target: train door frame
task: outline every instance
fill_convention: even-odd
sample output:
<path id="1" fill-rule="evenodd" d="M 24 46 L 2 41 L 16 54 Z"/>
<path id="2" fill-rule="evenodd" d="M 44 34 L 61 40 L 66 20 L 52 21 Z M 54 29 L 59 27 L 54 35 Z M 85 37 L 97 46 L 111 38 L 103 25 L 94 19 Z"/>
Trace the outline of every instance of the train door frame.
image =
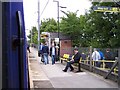
<path id="1" fill-rule="evenodd" d="M 2 14 L 1 12 L 0 15 L 0 90 L 2 89 Z M 0 2 L 0 11 L 2 12 L 2 2 Z"/>

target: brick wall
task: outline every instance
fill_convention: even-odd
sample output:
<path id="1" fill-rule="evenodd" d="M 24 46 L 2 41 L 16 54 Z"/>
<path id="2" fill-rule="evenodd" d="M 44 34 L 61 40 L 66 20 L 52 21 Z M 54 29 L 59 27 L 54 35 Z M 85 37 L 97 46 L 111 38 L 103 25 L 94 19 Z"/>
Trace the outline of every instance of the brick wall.
<path id="1" fill-rule="evenodd" d="M 60 56 L 63 56 L 63 54 L 72 54 L 72 44 L 71 40 L 61 40 L 60 43 Z"/>

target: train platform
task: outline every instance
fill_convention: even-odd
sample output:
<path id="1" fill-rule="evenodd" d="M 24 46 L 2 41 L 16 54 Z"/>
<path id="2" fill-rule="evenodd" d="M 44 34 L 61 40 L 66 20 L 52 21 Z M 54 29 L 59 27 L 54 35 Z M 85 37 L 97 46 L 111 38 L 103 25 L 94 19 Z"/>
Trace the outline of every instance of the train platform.
<path id="1" fill-rule="evenodd" d="M 111 90 L 117 90 L 118 86 L 116 82 L 111 81 L 107 79 L 107 80 L 102 77 L 102 76 L 94 74 L 85 70 L 83 70 L 83 72 L 76 73 L 74 72 L 70 72 L 68 69 L 68 72 L 63 72 L 62 70 L 64 69 L 65 65 L 61 64 L 60 62 L 56 62 L 56 64 L 54 65 L 51 64 L 51 59 L 49 56 L 49 61 L 50 63 L 46 65 L 45 65 L 40 61 L 40 57 L 38 57 L 38 54 L 37 49 L 33 48 L 31 48 L 31 53 L 28 54 L 29 58 L 28 60 L 29 62 L 30 81 L 30 84 L 31 88 L 74 88 L 72 89 L 78 88 L 76 89 L 81 88 L 104 88 L 108 89 L 109 88 Z"/>

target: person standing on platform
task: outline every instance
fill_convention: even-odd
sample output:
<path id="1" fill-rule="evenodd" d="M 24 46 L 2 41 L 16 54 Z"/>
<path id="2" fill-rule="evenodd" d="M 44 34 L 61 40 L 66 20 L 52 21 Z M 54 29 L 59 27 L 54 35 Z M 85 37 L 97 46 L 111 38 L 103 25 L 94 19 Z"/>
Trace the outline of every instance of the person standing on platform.
<path id="1" fill-rule="evenodd" d="M 106 48 L 105 56 L 105 60 L 108 61 L 110 60 L 111 61 L 115 60 L 114 56 L 112 51 L 108 48 L 107 50 Z M 112 68 L 113 63 L 111 62 L 108 63 L 107 62 L 105 67 L 108 68 Z"/>
<path id="2" fill-rule="evenodd" d="M 100 60 L 104 60 L 104 54 L 103 53 L 99 48 L 98 51 L 100 55 Z M 100 62 L 98 62 L 98 67 L 100 67 L 102 63 Z"/>
<path id="3" fill-rule="evenodd" d="M 57 52 L 55 47 L 53 43 L 52 46 L 50 49 L 50 55 L 52 59 L 52 65 L 54 65 L 56 60 L 56 57 L 57 53 L 55 52 Z"/>
<path id="4" fill-rule="evenodd" d="M 31 45 L 27 44 L 27 50 L 30 52 L 28 53 L 32 53 L 30 51 L 30 46 Z"/>
<path id="5" fill-rule="evenodd" d="M 95 64 L 98 68 L 98 60 L 100 60 L 100 58 L 101 58 L 99 53 L 96 48 L 94 48 L 94 52 L 92 54 L 92 58 L 94 62 L 95 60 Z"/>
<path id="6" fill-rule="evenodd" d="M 49 52 L 49 49 L 46 43 L 44 43 L 44 45 L 42 49 L 44 62 L 45 66 L 47 64 L 49 64 L 48 56 Z"/>
<path id="7" fill-rule="evenodd" d="M 43 43 L 41 43 L 39 47 L 38 54 L 39 57 L 41 57 L 41 62 L 44 62 L 43 57 L 43 53 L 42 49 L 43 47 Z"/>

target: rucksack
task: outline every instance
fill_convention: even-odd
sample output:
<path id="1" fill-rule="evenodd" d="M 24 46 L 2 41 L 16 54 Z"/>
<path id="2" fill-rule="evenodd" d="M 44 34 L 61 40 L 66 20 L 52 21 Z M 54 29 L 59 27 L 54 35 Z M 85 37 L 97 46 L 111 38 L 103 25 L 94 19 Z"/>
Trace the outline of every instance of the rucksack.
<path id="1" fill-rule="evenodd" d="M 104 59 L 104 56 L 102 52 L 100 51 L 99 52 L 101 58 L 99 59 L 102 60 Z"/>

